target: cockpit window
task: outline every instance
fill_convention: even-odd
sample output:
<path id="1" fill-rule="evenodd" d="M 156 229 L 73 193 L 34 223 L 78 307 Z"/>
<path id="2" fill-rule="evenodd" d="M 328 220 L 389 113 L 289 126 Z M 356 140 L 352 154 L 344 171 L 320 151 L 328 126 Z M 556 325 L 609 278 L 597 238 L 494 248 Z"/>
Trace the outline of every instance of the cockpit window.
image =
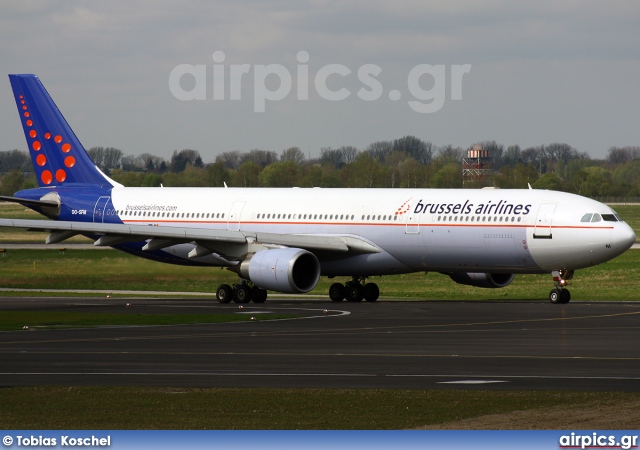
<path id="1" fill-rule="evenodd" d="M 614 214 L 602 214 L 602 218 L 604 221 L 613 222 L 617 222 L 618 220 Z"/>
<path id="2" fill-rule="evenodd" d="M 600 214 L 596 214 L 598 213 L 594 214 L 592 219 L 591 222 L 597 222 L 601 221 L 601 217 Z"/>
<path id="3" fill-rule="evenodd" d="M 615 218 L 616 217 L 619 222 L 623 222 L 622 218 L 617 214 L 614 214 Z"/>
<path id="4" fill-rule="evenodd" d="M 581 222 L 590 222 L 593 215 L 594 214 L 588 213 L 581 218 Z"/>

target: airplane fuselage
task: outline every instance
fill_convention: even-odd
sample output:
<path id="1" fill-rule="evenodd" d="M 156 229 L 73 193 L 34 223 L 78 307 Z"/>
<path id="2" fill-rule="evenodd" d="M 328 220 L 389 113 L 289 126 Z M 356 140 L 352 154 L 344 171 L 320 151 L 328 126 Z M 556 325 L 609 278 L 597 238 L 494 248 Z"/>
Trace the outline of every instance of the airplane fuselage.
<path id="1" fill-rule="evenodd" d="M 484 189 L 480 190 L 391 189 L 249 188 L 114 188 L 86 195 L 85 200 L 72 189 L 58 190 L 63 204 L 59 219 L 88 222 L 119 223 L 164 227 L 181 227 L 267 233 L 354 236 L 378 248 L 380 253 L 356 255 L 340 258 L 333 254 L 319 257 L 323 275 L 380 275 L 424 271 L 457 272 L 541 273 L 559 269 L 577 269 L 591 266 L 610 259 L 628 248 L 626 240 L 633 232 L 627 224 L 618 220 L 611 209 L 598 202 L 571 194 L 553 191 Z M 143 256 L 175 263 L 226 266 L 234 263 L 217 255 L 188 257 L 195 244 L 181 243 L 157 252 L 136 251 L 140 246 L 126 245 L 127 250 Z M 585 214 L 599 214 L 601 221 L 581 221 Z"/>

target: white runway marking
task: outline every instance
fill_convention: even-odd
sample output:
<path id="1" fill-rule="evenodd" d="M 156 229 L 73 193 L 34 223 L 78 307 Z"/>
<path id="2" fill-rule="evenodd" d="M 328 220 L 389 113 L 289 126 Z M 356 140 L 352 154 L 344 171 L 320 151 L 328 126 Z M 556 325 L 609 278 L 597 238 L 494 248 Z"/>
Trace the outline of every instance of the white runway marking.
<path id="1" fill-rule="evenodd" d="M 436 384 L 456 384 L 473 385 L 484 384 L 501 383 L 505 383 L 509 381 L 503 380 L 460 380 L 458 381 L 451 381 L 439 382 Z"/>

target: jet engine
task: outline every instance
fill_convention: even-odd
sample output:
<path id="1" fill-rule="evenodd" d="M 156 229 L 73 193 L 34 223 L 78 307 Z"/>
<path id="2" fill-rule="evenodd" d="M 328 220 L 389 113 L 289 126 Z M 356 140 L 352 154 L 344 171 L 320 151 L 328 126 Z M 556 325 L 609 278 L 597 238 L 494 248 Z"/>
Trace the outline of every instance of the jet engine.
<path id="1" fill-rule="evenodd" d="M 298 248 L 279 248 L 260 251 L 245 260 L 240 264 L 239 271 L 240 276 L 249 280 L 261 288 L 286 293 L 305 293 L 310 291 L 317 285 L 320 275 L 320 264 L 314 253 Z"/>
<path id="2" fill-rule="evenodd" d="M 485 288 L 501 288 L 505 287 L 511 283 L 515 277 L 515 274 L 490 273 L 475 273 L 472 272 L 468 273 L 450 273 L 449 275 L 452 280 L 459 284 L 461 284 Z"/>

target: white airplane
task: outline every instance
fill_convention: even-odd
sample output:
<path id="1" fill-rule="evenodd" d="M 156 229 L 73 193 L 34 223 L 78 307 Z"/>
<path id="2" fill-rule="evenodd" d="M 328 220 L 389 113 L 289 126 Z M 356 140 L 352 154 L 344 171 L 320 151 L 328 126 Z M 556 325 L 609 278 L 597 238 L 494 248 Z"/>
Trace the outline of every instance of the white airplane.
<path id="1" fill-rule="evenodd" d="M 313 290 L 321 276 L 351 278 L 345 283 L 334 283 L 328 291 L 331 301 L 376 301 L 380 293 L 377 284 L 364 281 L 371 276 L 435 271 L 448 275 L 457 283 L 487 288 L 503 288 L 513 281 L 515 274 L 551 273 L 556 284 L 548 296 L 552 303 L 567 303 L 571 295 L 566 287 L 575 270 L 606 262 L 628 250 L 636 239 L 634 232 L 609 206 L 572 194 L 543 190 L 346 189 L 252 188 L 147 188 L 125 187 L 109 178 L 96 167 L 36 75 L 9 75 L 39 186 L 0 199 L 22 204 L 54 220 L 22 220 L 0 219 L 0 226 L 49 231 L 46 243 L 53 244 L 79 234 L 95 239 L 95 246 L 109 246 L 145 258 L 173 264 L 225 267 L 237 273 L 240 279 L 233 287 L 221 284 L 216 293 L 218 302 L 265 302 L 268 290 L 286 293 L 305 293 Z"/>

